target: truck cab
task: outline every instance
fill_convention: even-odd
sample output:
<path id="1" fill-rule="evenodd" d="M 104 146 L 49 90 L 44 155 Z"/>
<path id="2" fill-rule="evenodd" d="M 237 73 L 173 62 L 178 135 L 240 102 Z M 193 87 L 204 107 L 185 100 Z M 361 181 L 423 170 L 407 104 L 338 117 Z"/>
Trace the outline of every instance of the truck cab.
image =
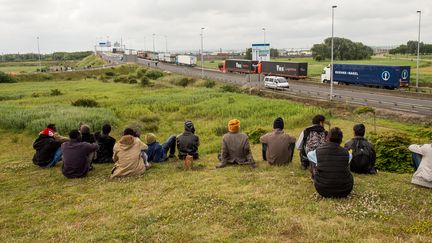
<path id="1" fill-rule="evenodd" d="M 321 83 L 330 83 L 331 77 L 331 71 L 330 64 L 329 66 L 325 67 L 324 68 L 321 75 Z"/>

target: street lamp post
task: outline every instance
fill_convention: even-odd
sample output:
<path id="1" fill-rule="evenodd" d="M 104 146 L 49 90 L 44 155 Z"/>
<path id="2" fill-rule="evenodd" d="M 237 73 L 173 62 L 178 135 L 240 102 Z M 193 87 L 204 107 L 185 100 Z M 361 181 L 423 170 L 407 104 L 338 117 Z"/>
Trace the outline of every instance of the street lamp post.
<path id="1" fill-rule="evenodd" d="M 153 40 L 153 53 L 157 52 L 155 50 L 155 35 L 153 32 L 152 36 Z"/>
<path id="2" fill-rule="evenodd" d="M 416 12 L 419 14 L 419 18 L 418 33 L 418 40 L 417 55 L 417 59 L 416 76 L 416 91 L 418 91 L 419 74 L 419 68 L 420 52 L 420 38 L 421 22 L 421 12 L 420 10 Z"/>
<path id="3" fill-rule="evenodd" d="M 168 40 L 167 35 L 163 36 L 165 37 L 165 45 L 166 49 L 165 47 L 166 51 L 165 49 L 166 53 L 168 53 Z"/>
<path id="4" fill-rule="evenodd" d="M 203 27 L 201 27 L 201 78 L 204 78 L 204 65 L 203 50 L 203 32 L 205 28 Z"/>
<path id="5" fill-rule="evenodd" d="M 262 44 L 266 44 L 266 28 L 262 28 L 263 32 L 264 39 L 264 43 Z"/>
<path id="6" fill-rule="evenodd" d="M 37 37 L 37 46 L 38 50 L 39 62 L 39 71 L 42 72 L 41 61 L 40 47 L 39 42 L 39 37 Z"/>
<path id="7" fill-rule="evenodd" d="M 332 29 L 331 46 L 331 62 L 330 79 L 330 100 L 334 99 L 333 98 L 333 81 L 334 63 L 334 40 L 333 42 L 334 36 L 334 9 L 338 7 L 335 5 L 333 6 L 332 7 Z"/>

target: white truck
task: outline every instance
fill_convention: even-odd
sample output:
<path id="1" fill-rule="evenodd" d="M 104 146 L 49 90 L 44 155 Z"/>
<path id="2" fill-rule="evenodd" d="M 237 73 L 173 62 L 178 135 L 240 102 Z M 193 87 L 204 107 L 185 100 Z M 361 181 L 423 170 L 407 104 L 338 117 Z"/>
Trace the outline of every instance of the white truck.
<path id="1" fill-rule="evenodd" d="M 188 55 L 178 55 L 176 60 L 176 64 L 178 65 L 195 66 L 196 66 L 197 62 L 197 57 Z"/>

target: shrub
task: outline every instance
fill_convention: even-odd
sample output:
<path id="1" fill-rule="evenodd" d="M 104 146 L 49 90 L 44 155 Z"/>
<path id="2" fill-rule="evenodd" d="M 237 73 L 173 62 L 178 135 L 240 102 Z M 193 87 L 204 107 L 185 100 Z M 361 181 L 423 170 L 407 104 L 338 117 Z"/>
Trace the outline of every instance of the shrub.
<path id="1" fill-rule="evenodd" d="M 206 80 L 204 85 L 205 85 L 206 88 L 213 88 L 216 84 L 216 82 L 212 80 Z"/>
<path id="2" fill-rule="evenodd" d="M 136 74 L 137 78 L 141 78 L 144 77 L 147 71 L 148 70 L 144 68 L 140 68 L 139 70 L 138 68 L 137 75 Z"/>
<path id="3" fill-rule="evenodd" d="M 234 85 L 227 84 L 227 85 L 220 86 L 222 87 L 220 88 L 222 92 L 227 92 L 240 93 L 241 91 L 239 87 Z"/>
<path id="4" fill-rule="evenodd" d="M 114 77 L 115 75 L 115 73 L 111 71 L 107 71 L 106 73 L 105 71 L 105 75 L 109 77 Z"/>
<path id="5" fill-rule="evenodd" d="M 264 129 L 260 127 L 257 127 L 253 128 L 249 131 L 245 133 L 249 136 L 249 140 L 252 142 L 250 143 L 256 144 L 260 143 L 260 137 L 267 133 L 268 132 Z"/>
<path id="6" fill-rule="evenodd" d="M 160 121 L 160 117 L 157 115 L 144 115 L 140 117 L 139 120 L 146 123 L 151 122 L 156 122 Z"/>
<path id="7" fill-rule="evenodd" d="M 15 78 L 5 73 L 0 71 L 0 83 L 13 83 L 17 82 Z"/>
<path id="8" fill-rule="evenodd" d="M 129 84 L 136 84 L 139 82 L 133 77 L 129 77 L 128 80 Z"/>
<path id="9" fill-rule="evenodd" d="M 156 80 L 162 77 L 163 77 L 163 73 L 161 71 L 157 70 L 149 70 L 151 71 L 147 71 L 145 74 L 145 77 L 146 75 L 149 79 Z"/>
<path id="10" fill-rule="evenodd" d="M 128 83 L 128 77 L 124 75 L 122 75 L 117 77 L 113 80 L 115 83 Z"/>
<path id="11" fill-rule="evenodd" d="M 141 86 L 142 86 L 144 87 L 149 85 L 150 84 L 150 80 L 147 76 L 143 76 L 142 78 L 141 76 L 140 82 Z"/>
<path id="12" fill-rule="evenodd" d="M 367 137 L 375 144 L 376 158 L 376 168 L 383 171 L 393 172 L 400 173 L 409 173 L 414 172 L 411 163 L 411 153 L 408 149 L 408 147 L 411 143 L 411 139 L 409 138 L 407 134 L 399 133 L 397 134 L 373 134 Z"/>
<path id="13" fill-rule="evenodd" d="M 179 86 L 185 87 L 196 82 L 196 79 L 192 78 L 184 77 L 182 78 L 176 82 L 174 83 Z"/>
<path id="14" fill-rule="evenodd" d="M 98 102 L 92 99 L 79 99 L 73 102 L 72 103 L 73 106 L 88 107 L 97 107 L 99 105 Z"/>
<path id="15" fill-rule="evenodd" d="M 50 97 L 51 96 L 59 96 L 64 94 L 59 90 L 57 89 L 51 89 Z"/>

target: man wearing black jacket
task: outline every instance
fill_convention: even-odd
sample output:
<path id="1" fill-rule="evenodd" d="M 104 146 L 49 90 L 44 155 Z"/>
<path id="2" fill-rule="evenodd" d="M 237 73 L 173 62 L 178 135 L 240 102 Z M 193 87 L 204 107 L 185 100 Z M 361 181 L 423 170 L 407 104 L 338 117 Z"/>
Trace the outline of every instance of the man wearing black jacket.
<path id="1" fill-rule="evenodd" d="M 94 136 L 95 136 L 96 141 L 99 146 L 99 148 L 97 151 L 96 157 L 93 163 L 113 163 L 113 148 L 116 142 L 116 141 L 113 137 L 109 136 L 109 135 L 111 131 L 111 127 L 109 124 L 105 124 L 102 128 L 102 132 L 96 132 Z"/>
<path id="2" fill-rule="evenodd" d="M 199 137 L 195 135 L 195 131 L 194 124 L 190 121 L 186 121 L 184 125 L 185 131 L 177 137 L 178 158 L 182 160 L 188 155 L 192 155 L 194 160 L 199 158 L 198 150 L 199 144 L 200 146 Z"/>
<path id="3" fill-rule="evenodd" d="M 55 139 L 56 131 L 51 128 L 46 127 L 43 131 L 41 131 L 38 138 L 34 141 L 33 147 L 36 151 L 34 155 L 32 160 L 34 164 L 43 167 L 54 167 L 61 158 L 62 156 L 61 143 L 62 145 L 63 141 Z"/>

